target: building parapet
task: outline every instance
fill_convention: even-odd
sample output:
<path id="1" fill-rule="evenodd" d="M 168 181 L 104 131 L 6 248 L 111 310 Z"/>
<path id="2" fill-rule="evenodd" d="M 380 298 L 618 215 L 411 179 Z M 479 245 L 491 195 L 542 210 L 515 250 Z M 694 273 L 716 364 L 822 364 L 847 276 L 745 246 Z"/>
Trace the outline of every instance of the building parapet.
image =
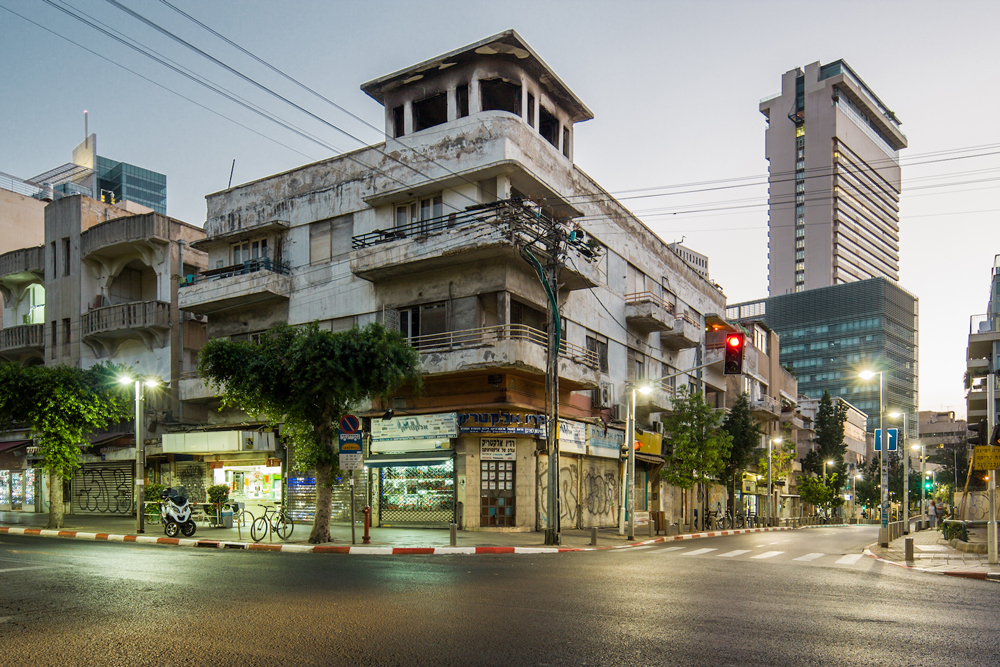
<path id="1" fill-rule="evenodd" d="M 142 215 L 129 215 L 119 218 L 112 219 L 94 226 L 81 234 L 81 256 L 85 257 L 97 251 L 120 244 L 144 241 L 156 241 L 163 244 L 169 243 L 169 218 L 156 214 L 146 214 Z"/>
<path id="2" fill-rule="evenodd" d="M 21 248 L 0 254 L 0 278 L 22 273 L 32 273 L 40 275 L 44 272 L 44 246 L 35 246 L 37 247 Z"/>

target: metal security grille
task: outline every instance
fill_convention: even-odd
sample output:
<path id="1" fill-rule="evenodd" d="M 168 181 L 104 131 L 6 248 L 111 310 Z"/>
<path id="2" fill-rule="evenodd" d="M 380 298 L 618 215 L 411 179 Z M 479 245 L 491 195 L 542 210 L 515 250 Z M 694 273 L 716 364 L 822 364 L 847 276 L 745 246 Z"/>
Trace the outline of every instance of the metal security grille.
<path id="1" fill-rule="evenodd" d="M 86 464 L 75 472 L 71 487 L 71 500 L 73 512 L 80 514 L 111 514 L 126 515 L 131 513 L 133 500 L 133 463 L 128 461 L 93 464 Z"/>
<path id="2" fill-rule="evenodd" d="M 316 495 L 316 483 L 314 474 L 290 474 L 287 478 L 287 505 L 294 522 L 312 523 L 315 517 Z"/>
<path id="3" fill-rule="evenodd" d="M 350 523 L 351 517 L 350 513 L 351 495 L 349 472 L 342 472 L 342 477 L 333 484 L 332 491 L 332 508 L 331 521 Z M 364 517 L 363 510 L 367 503 L 367 478 L 361 471 L 355 471 L 354 505 L 355 509 L 355 522 L 362 522 Z"/>
<path id="4" fill-rule="evenodd" d="M 416 465 L 380 468 L 378 481 L 379 497 L 379 524 L 384 526 L 405 524 L 438 525 L 448 524 L 455 520 L 455 506 L 454 463 L 452 459 L 437 465 Z"/>

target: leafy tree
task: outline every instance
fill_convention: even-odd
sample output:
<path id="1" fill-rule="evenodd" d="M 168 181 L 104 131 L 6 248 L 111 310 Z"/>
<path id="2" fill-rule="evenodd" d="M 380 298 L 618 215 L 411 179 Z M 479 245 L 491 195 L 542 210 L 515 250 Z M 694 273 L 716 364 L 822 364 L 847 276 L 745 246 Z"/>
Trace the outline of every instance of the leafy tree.
<path id="1" fill-rule="evenodd" d="M 316 543 L 331 542 L 329 527 L 332 511 L 332 482 L 338 470 L 335 442 L 339 418 L 373 398 L 386 396 L 407 382 L 419 385 L 419 354 L 396 332 L 392 332 L 377 324 L 335 333 L 322 330 L 314 323 L 302 327 L 280 326 L 261 336 L 258 342 L 236 342 L 225 339 L 213 339 L 203 348 L 199 358 L 199 371 L 219 392 L 224 406 L 236 407 L 251 415 L 262 416 L 275 425 L 283 424 L 282 433 L 286 442 L 293 450 L 296 470 L 315 470 L 317 486 L 316 516 L 309 542 Z"/>
<path id="2" fill-rule="evenodd" d="M 843 471 L 843 458 L 848 446 L 844 441 L 844 424 L 847 418 L 848 410 L 847 405 L 839 400 L 834 403 L 828 391 L 825 391 L 820 401 L 815 422 L 815 429 L 814 448 L 807 454 L 804 464 L 805 469 L 818 475 L 822 475 L 824 461 L 834 461 L 832 468 L 838 471 Z M 828 474 L 831 466 L 827 465 Z"/>
<path id="3" fill-rule="evenodd" d="M 862 474 L 862 478 L 855 481 L 855 490 L 858 503 L 869 509 L 868 518 L 877 518 L 877 510 L 881 501 L 879 457 L 875 457 L 858 467 Z"/>
<path id="4" fill-rule="evenodd" d="M 799 493 L 802 500 L 807 503 L 826 510 L 826 515 L 830 516 L 832 509 L 843 505 L 845 501 L 839 491 L 841 485 L 839 473 L 828 474 L 826 484 L 821 478 L 813 477 L 802 477 L 799 482 Z"/>
<path id="5" fill-rule="evenodd" d="M 672 411 L 664 426 L 670 451 L 667 455 L 665 464 L 661 469 L 661 475 L 669 484 L 685 490 L 690 489 L 697 483 L 706 490 L 706 480 L 722 475 L 732 444 L 732 437 L 723 427 L 723 414 L 707 404 L 701 392 L 689 393 L 686 387 L 682 387 L 672 400 Z M 707 492 L 704 499 L 707 505 Z"/>
<path id="6" fill-rule="evenodd" d="M 127 419 L 133 415 L 132 391 L 117 380 L 124 368 L 111 364 L 100 364 L 86 370 L 65 365 L 24 367 L 13 363 L 0 364 L 0 427 L 8 428 L 15 423 L 26 423 L 32 432 L 43 460 L 41 468 L 49 474 L 49 529 L 61 529 L 64 524 L 63 480 L 69 480 L 80 465 L 81 447 L 88 446 L 87 435 L 93 431 Z"/>
<path id="7" fill-rule="evenodd" d="M 725 418 L 723 428 L 731 437 L 731 446 L 728 457 L 725 459 L 723 471 L 729 491 L 729 508 L 732 515 L 736 515 L 735 501 L 736 479 L 739 474 L 740 478 L 751 461 L 754 453 L 760 445 L 762 435 L 752 417 L 748 394 L 745 392 L 740 394 L 731 410 Z"/>

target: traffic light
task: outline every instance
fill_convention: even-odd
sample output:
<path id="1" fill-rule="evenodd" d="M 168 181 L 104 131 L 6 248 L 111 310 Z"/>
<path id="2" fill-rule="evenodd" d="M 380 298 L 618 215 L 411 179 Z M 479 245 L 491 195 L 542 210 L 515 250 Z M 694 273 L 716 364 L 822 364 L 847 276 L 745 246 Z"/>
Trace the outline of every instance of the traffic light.
<path id="1" fill-rule="evenodd" d="M 968 424 L 967 429 L 976 434 L 968 438 L 968 444 L 971 446 L 976 446 L 988 444 L 987 439 L 989 431 L 988 421 L 986 419 L 982 419 L 977 423 Z"/>
<path id="2" fill-rule="evenodd" d="M 930 479 L 925 479 L 924 486 L 925 490 L 930 491 L 933 489 L 933 481 Z"/>
<path id="3" fill-rule="evenodd" d="M 995 426 L 990 436 L 988 444 L 994 446 L 1000 446 L 1000 420 Z"/>
<path id="4" fill-rule="evenodd" d="M 743 368 L 745 341 L 745 335 L 742 333 L 727 333 L 725 339 L 724 375 L 739 375 L 743 373 Z"/>

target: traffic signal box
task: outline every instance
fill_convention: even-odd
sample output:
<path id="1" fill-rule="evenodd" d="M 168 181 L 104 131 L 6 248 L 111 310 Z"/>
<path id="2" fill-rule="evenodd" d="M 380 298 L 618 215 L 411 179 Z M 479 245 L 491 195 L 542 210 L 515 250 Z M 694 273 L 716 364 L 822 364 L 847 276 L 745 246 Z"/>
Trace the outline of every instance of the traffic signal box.
<path id="1" fill-rule="evenodd" d="M 987 438 L 989 431 L 988 421 L 986 419 L 982 419 L 977 423 L 972 423 L 967 425 L 967 429 L 975 434 L 974 436 L 968 437 L 968 444 L 971 446 L 979 446 L 993 443 L 987 442 Z"/>
<path id="2" fill-rule="evenodd" d="M 724 375 L 739 375 L 743 373 L 744 356 L 745 346 L 745 334 L 741 333 L 726 333 L 725 342 Z"/>

